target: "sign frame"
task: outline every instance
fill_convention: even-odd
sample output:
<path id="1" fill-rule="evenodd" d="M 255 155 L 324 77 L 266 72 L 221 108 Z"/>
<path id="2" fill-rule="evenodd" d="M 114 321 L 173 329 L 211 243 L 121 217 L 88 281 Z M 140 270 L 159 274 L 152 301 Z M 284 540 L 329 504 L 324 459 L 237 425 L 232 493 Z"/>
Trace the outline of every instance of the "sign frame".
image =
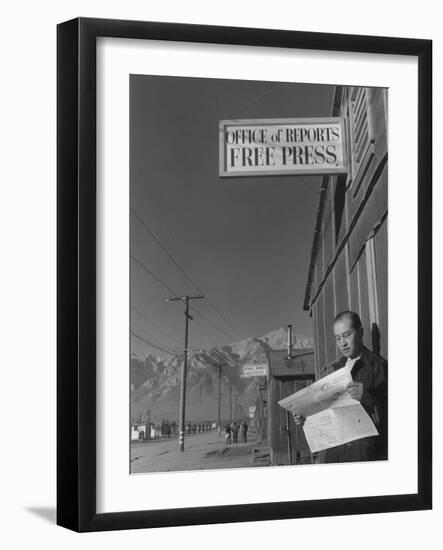
<path id="1" fill-rule="evenodd" d="M 219 178 L 258 177 L 277 176 L 281 177 L 292 176 L 305 176 L 340 175 L 346 174 L 348 170 L 347 145 L 346 144 L 347 134 L 345 122 L 343 117 L 316 117 L 302 118 L 298 118 L 234 119 L 219 120 Z M 297 168 L 281 170 L 256 170 L 252 169 L 249 171 L 227 171 L 226 166 L 225 128 L 228 126 L 245 126 L 249 127 L 253 126 L 304 125 L 313 125 L 316 124 L 339 124 L 342 137 L 342 149 L 343 165 L 339 167 L 313 169 L 304 168 L 306 169 Z"/>

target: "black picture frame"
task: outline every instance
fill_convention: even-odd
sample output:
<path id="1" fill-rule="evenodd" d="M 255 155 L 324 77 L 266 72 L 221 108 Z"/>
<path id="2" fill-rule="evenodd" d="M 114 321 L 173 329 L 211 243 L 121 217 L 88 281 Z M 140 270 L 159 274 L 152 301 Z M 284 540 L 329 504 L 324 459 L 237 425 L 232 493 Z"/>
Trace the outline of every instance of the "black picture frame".
<path id="1" fill-rule="evenodd" d="M 57 282 L 57 424 L 57 524 L 78 532 L 295 518 L 431 509 L 432 505 L 432 170 L 432 41 L 425 40 L 288 31 L 115 20 L 79 18 L 59 24 L 57 32 L 57 111 L 57 179 L 58 183 L 57 220 L 58 241 Z M 417 494 L 268 503 L 111 513 L 96 513 L 96 318 L 96 77 L 96 41 L 98 37 L 128 38 L 218 44 L 403 55 L 416 57 L 418 61 L 418 388 L 418 449 Z"/>

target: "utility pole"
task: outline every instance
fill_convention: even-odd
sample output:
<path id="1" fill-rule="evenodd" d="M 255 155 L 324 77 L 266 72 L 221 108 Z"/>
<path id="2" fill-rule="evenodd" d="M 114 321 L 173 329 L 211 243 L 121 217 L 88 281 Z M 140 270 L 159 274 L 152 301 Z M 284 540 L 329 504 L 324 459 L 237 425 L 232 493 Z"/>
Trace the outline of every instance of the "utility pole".
<path id="1" fill-rule="evenodd" d="M 292 359 L 292 326 L 293 325 L 289 324 L 287 326 L 287 346 L 288 354 L 287 358 L 288 360 Z"/>
<path id="2" fill-rule="evenodd" d="M 217 423 L 218 429 L 218 436 L 222 435 L 221 434 L 221 381 L 222 367 L 228 365 L 225 363 L 221 363 L 217 364 L 212 364 L 212 366 L 218 369 L 218 419 Z"/>
<path id="3" fill-rule="evenodd" d="M 186 295 L 187 296 L 167 298 L 166 302 L 181 301 L 185 302 L 185 338 L 184 359 L 182 368 L 181 385 L 180 413 L 179 432 L 179 451 L 183 453 L 184 449 L 185 415 L 186 397 L 186 379 L 188 355 L 188 344 L 189 320 L 193 320 L 193 318 L 189 313 L 189 301 L 195 299 L 201 299 L 206 298 L 202 295 L 196 295 L 192 296 Z"/>
<path id="4" fill-rule="evenodd" d="M 230 379 L 229 382 L 229 405 L 230 417 L 230 421 L 231 423 L 233 419 L 232 416 L 232 383 Z"/>
<path id="5" fill-rule="evenodd" d="M 226 414 L 228 421 L 229 425 L 231 421 L 230 419 L 229 402 L 229 386 L 228 381 L 229 380 L 225 379 L 225 390 L 226 396 L 225 405 L 227 410 Z"/>

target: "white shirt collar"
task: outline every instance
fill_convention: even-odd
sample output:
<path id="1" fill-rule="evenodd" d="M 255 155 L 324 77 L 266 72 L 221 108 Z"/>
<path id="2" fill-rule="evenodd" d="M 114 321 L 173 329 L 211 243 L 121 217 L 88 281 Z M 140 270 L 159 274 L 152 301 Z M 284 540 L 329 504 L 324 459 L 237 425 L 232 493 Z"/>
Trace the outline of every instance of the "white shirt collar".
<path id="1" fill-rule="evenodd" d="M 360 360 L 360 356 L 357 357 L 353 358 L 348 357 L 346 362 L 345 367 L 348 371 L 350 374 L 352 370 L 356 361 Z"/>

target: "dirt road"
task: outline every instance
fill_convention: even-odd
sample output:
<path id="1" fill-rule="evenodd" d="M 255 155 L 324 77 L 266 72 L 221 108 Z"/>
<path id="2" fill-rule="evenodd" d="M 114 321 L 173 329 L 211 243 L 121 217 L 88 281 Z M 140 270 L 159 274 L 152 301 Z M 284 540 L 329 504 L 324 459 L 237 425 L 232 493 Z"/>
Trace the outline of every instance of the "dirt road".
<path id="1" fill-rule="evenodd" d="M 252 449 L 255 444 L 255 433 L 248 433 L 248 443 L 241 442 L 227 446 L 225 442 L 224 433 L 218 434 L 216 430 L 199 434 L 186 435 L 184 452 L 178 452 L 178 439 L 162 439 L 135 443 L 131 443 L 131 473 L 137 473 L 184 470 L 248 467 L 252 467 Z M 239 434 L 239 441 L 242 435 Z"/>

